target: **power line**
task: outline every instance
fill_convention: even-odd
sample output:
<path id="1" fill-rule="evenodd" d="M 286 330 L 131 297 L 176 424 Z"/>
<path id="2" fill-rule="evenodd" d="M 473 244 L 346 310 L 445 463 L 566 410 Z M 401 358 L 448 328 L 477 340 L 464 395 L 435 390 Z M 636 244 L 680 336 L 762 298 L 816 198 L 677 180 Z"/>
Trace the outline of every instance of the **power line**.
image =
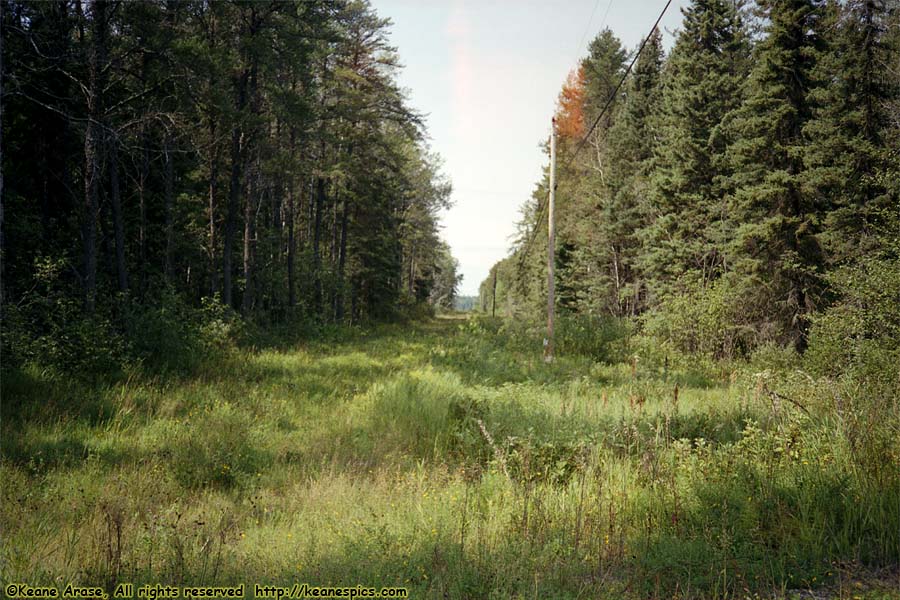
<path id="1" fill-rule="evenodd" d="M 599 5 L 600 0 L 597 1 L 592 12 L 587 25 L 576 50 L 576 55 L 574 59 L 576 61 L 579 59 L 578 54 L 580 53 L 588 31 L 593 20 L 594 15 Z M 613 2 L 613 0 L 609 0 L 600 24 L 598 31 L 603 31 Z"/>
<path id="2" fill-rule="evenodd" d="M 589 18 L 587 22 L 583 33 L 580 39 L 576 48 L 576 56 L 572 59 L 577 61 L 578 55 L 581 51 L 582 45 L 586 37 L 589 30 L 595 14 L 597 9 L 599 6 L 600 0 L 596 0 Z M 610 4 L 613 2 L 610 0 Z"/>
<path id="3" fill-rule="evenodd" d="M 666 12 L 671 4 L 672 0 L 668 0 L 655 22 L 649 33 L 644 39 L 636 54 L 632 59 L 621 79 L 585 136 L 584 136 L 567 162 L 565 168 L 569 166 L 588 140 L 599 122 L 611 105 L 632 69 L 647 43 L 653 35 Z"/>
<path id="4" fill-rule="evenodd" d="M 672 0 L 668 0 L 656 20 L 648 35 L 644 38 L 637 52 L 632 59 L 625 72 L 586 134 L 581 140 L 575 150 L 571 155 L 563 168 L 568 168 L 582 149 L 600 121 L 610 107 L 639 57 L 661 21 L 671 4 Z M 547 200 L 539 204 L 535 228 L 524 249 L 520 263 L 523 261 L 536 237 L 543 214 L 546 209 Z"/>

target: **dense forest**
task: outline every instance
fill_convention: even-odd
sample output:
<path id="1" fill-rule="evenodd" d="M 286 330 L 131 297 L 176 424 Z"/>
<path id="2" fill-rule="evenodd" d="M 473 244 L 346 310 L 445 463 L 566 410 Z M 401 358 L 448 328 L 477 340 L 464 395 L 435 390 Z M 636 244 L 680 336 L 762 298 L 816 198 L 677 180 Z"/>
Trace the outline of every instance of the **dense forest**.
<path id="1" fill-rule="evenodd" d="M 897 338 L 900 268 L 900 7 L 896 2 L 802 0 L 745 2 L 695 0 L 683 12 L 683 23 L 667 56 L 659 32 L 654 31 L 621 88 L 617 88 L 633 56 L 609 29 L 600 33 L 561 90 L 555 121 L 559 144 L 557 167 L 557 305 L 562 314 L 591 318 L 635 317 L 644 330 L 688 352 L 699 352 L 721 358 L 746 356 L 765 345 L 789 346 L 803 353 L 816 335 L 835 339 Z M 509 257 L 496 264 L 481 286 L 481 310 L 534 317 L 545 311 L 548 176 L 546 172 L 523 210 L 519 237 Z"/>
<path id="2" fill-rule="evenodd" d="M 247 322 L 269 329 L 395 319 L 424 304 L 451 307 L 458 282 L 455 261 L 438 235 L 438 213 L 449 206 L 450 184 L 441 174 L 439 158 L 427 148 L 423 118 L 409 107 L 396 81 L 397 55 L 387 40 L 388 23 L 363 2 L 122 2 L 92 1 L 23 2 L 3 0 L 2 214 L 4 362 L 36 358 L 66 365 L 118 345 L 140 358 L 165 355 L 159 344 L 195 339 L 200 327 Z"/>

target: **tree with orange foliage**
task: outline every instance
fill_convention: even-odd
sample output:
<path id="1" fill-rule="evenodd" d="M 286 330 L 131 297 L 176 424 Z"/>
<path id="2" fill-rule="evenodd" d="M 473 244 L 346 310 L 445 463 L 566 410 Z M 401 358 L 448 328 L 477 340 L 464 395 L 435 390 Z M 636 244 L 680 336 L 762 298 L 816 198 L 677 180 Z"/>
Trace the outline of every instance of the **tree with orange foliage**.
<path id="1" fill-rule="evenodd" d="M 584 106 L 585 82 L 583 66 L 570 71 L 559 95 L 556 113 L 557 133 L 561 139 L 580 139 L 584 134 Z"/>

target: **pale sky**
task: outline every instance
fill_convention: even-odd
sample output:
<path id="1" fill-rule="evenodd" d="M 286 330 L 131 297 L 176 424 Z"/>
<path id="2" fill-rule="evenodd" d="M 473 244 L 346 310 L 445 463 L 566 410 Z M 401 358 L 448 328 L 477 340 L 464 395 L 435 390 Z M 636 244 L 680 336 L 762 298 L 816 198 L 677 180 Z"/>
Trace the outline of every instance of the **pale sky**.
<path id="1" fill-rule="evenodd" d="M 426 114 L 431 148 L 444 158 L 444 172 L 453 183 L 453 207 L 442 216 L 443 235 L 460 263 L 464 279 L 459 293 L 474 296 L 493 263 L 507 255 L 521 205 L 529 199 L 546 161 L 539 144 L 549 136 L 551 119 L 561 86 L 602 26 L 610 27 L 628 49 L 635 49 L 654 22 L 666 0 L 370 0 L 380 16 L 393 20 L 391 39 L 405 67 L 399 74 L 400 84 L 408 90 L 411 107 Z M 680 9 L 688 0 L 675 0 L 661 23 L 667 49 L 672 43 L 670 32 L 680 26 Z"/>

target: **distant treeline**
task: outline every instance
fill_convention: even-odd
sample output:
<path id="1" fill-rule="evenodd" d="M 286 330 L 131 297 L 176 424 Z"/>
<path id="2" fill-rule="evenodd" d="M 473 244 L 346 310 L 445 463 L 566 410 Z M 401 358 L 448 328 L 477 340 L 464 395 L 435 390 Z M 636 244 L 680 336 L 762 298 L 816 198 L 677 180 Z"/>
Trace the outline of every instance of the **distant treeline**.
<path id="1" fill-rule="evenodd" d="M 557 299 L 562 313 L 641 317 L 643 323 L 689 350 L 706 350 L 718 355 L 741 354 L 768 342 L 805 349 L 818 314 L 852 298 L 895 296 L 900 217 L 900 5 L 895 1 L 760 0 L 754 3 L 719 0 L 694 0 L 686 8 L 671 52 L 665 56 L 659 32 L 654 32 L 621 90 L 613 94 L 632 56 L 609 29 L 599 33 L 561 91 L 556 118 L 559 141 L 557 176 Z M 496 275 L 496 309 L 504 314 L 536 315 L 546 307 L 547 171 L 523 210 L 518 241 L 509 257 L 495 265 L 481 288 L 481 310 L 491 310 Z M 577 155 L 575 149 L 612 96 L 612 104 Z M 864 291 L 862 280 L 877 281 Z"/>
<path id="2" fill-rule="evenodd" d="M 437 213 L 449 204 L 450 185 L 440 173 L 439 159 L 428 151 L 421 116 L 410 109 L 396 81 L 397 55 L 387 40 L 389 21 L 378 17 L 366 1 L 228 2 L 181 0 L 143 2 L 2 0 L 2 296 L 7 328 L 20 326 L 33 337 L 52 333 L 60 318 L 105 320 L 117 331 L 128 327 L 127 318 L 172 302 L 182 310 L 218 304 L 261 324 L 348 322 L 392 318 L 406 307 L 429 301 L 451 307 L 457 283 L 456 264 L 438 234 Z"/>

